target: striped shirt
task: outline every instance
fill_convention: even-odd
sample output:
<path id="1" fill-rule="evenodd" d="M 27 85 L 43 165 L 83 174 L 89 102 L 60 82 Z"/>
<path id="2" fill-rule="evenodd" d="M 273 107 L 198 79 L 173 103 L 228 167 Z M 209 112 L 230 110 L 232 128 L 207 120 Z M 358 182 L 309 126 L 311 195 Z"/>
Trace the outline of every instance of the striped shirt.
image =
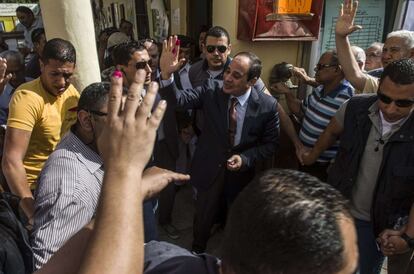
<path id="1" fill-rule="evenodd" d="M 348 81 L 343 80 L 337 88 L 328 94 L 324 94 L 324 89 L 322 85 L 317 87 L 313 91 L 302 103 L 302 108 L 304 115 L 301 128 L 299 133 L 299 137 L 305 147 L 312 148 L 329 123 L 332 118 L 343 103 L 354 95 L 354 89 Z M 339 140 L 336 143 L 321 154 L 317 161 L 321 163 L 328 162 L 333 159 L 336 155 L 338 148 Z"/>
<path id="2" fill-rule="evenodd" d="M 102 160 L 100 156 L 86 145 L 75 135 L 70 130 L 69 133 L 62 138 L 55 151 L 50 155 L 43 168 L 38 180 L 38 187 L 35 198 L 35 221 L 31 239 L 34 256 L 35 269 L 41 268 L 60 247 L 72 236 L 91 221 L 95 213 L 101 189 L 101 185 L 104 173 Z"/>

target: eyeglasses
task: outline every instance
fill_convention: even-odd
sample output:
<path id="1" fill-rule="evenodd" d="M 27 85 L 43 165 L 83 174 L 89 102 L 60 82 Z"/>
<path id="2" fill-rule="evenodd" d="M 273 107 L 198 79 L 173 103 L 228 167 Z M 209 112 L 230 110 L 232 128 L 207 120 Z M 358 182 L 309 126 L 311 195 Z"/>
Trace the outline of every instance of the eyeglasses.
<path id="1" fill-rule="evenodd" d="M 88 110 L 88 112 L 98 116 L 106 116 L 109 114 L 107 113 L 95 110 Z"/>
<path id="2" fill-rule="evenodd" d="M 386 104 L 390 104 L 393 102 L 394 102 L 396 106 L 400 107 L 405 108 L 412 106 L 414 104 L 414 100 L 412 99 L 401 99 L 395 100 L 380 92 L 377 93 L 377 94 L 380 101 Z"/>
<path id="3" fill-rule="evenodd" d="M 216 49 L 221 53 L 225 53 L 227 49 L 227 46 L 223 45 L 216 46 L 210 45 L 208 45 L 207 44 L 206 49 L 208 53 L 213 53 Z"/>
<path id="4" fill-rule="evenodd" d="M 322 70 L 326 68 L 332 67 L 336 67 L 339 65 L 335 64 L 317 64 L 314 69 L 314 71 L 317 71 Z"/>
<path id="5" fill-rule="evenodd" d="M 144 69 L 148 66 L 146 65 L 150 66 L 152 65 L 152 61 L 151 59 L 147 61 L 140 61 L 135 64 L 135 66 L 137 70 L 140 69 Z"/>

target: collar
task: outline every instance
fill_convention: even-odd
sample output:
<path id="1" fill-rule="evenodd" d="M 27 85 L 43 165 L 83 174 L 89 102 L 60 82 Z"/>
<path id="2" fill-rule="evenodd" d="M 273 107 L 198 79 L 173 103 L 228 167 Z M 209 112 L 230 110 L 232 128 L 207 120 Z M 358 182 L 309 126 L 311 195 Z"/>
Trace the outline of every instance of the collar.
<path id="1" fill-rule="evenodd" d="M 226 63 L 225 63 L 221 72 L 215 79 L 223 79 L 223 76 L 224 72 L 228 66 L 231 62 L 232 58 L 228 56 Z M 206 59 L 203 59 L 203 63 L 202 67 L 203 71 L 208 71 L 208 63 Z"/>
<path id="2" fill-rule="evenodd" d="M 321 85 L 315 88 L 315 90 L 318 94 L 319 97 L 328 97 L 335 98 L 341 91 L 352 87 L 351 85 L 347 80 L 343 79 L 336 88 L 332 91 L 328 93 L 323 96 L 324 87 L 325 86 Z"/>
<path id="3" fill-rule="evenodd" d="M 67 134 L 66 138 L 70 138 L 71 142 L 70 143 L 79 161 L 83 163 L 92 175 L 93 174 L 97 171 L 102 167 L 103 167 L 103 161 L 101 157 L 94 151 L 89 147 L 74 134 L 71 129 Z"/>
<path id="4" fill-rule="evenodd" d="M 252 88 L 250 86 L 246 93 L 244 93 L 244 94 L 237 97 L 235 96 L 230 96 L 230 100 L 232 98 L 237 98 L 238 101 L 241 106 L 244 106 L 247 102 L 250 96 Z"/>
<path id="5" fill-rule="evenodd" d="M 180 73 L 187 71 L 185 72 L 189 72 L 191 65 L 187 62 L 185 66 L 184 66 L 179 70 L 179 74 L 182 74 Z"/>

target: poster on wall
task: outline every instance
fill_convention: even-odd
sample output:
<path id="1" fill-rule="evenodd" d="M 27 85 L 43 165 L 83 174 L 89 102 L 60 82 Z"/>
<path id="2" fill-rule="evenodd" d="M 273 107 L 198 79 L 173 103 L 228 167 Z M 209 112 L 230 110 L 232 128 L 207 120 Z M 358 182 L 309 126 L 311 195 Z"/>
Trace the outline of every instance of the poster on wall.
<path id="1" fill-rule="evenodd" d="M 169 21 L 165 7 L 164 1 L 162 0 L 151 0 L 152 23 L 153 28 L 153 32 L 151 37 L 155 40 L 159 42 L 165 40 L 168 36 Z"/>
<path id="2" fill-rule="evenodd" d="M 373 42 L 382 41 L 385 14 L 386 2 L 385 0 L 366 0 L 362 1 L 359 1 L 359 5 L 355 19 L 353 24 L 362 26 L 362 29 L 353 33 L 349 37 L 351 44 L 358 46 L 364 49 L 370 46 Z M 322 52 L 336 47 L 335 44 L 335 25 L 339 13 L 340 1 L 334 0 L 326 0 L 326 4 L 325 21 L 323 35 L 322 46 L 321 48 Z"/>
<path id="3" fill-rule="evenodd" d="M 319 30 L 321 22 L 321 17 L 323 6 L 323 0 L 239 0 L 238 29 L 237 34 L 237 38 L 241 40 L 252 41 L 281 40 L 295 40 L 310 41 L 317 40 L 319 35 Z"/>

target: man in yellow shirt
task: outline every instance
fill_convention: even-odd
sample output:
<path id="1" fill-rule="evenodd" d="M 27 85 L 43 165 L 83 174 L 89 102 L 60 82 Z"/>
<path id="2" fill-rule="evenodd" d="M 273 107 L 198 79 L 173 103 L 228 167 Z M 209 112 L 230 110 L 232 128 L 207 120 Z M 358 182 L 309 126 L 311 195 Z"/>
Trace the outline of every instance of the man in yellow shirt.
<path id="1" fill-rule="evenodd" d="M 80 94 L 69 82 L 75 68 L 76 58 L 76 51 L 71 43 L 62 39 L 56 38 L 47 42 L 44 48 L 43 55 L 40 61 L 41 73 L 40 77 L 17 88 L 10 102 L 2 165 L 4 174 L 11 192 L 17 195 L 22 199 L 20 205 L 30 221 L 34 213 L 34 201 L 32 193 L 36 186 L 36 180 L 41 170 L 43 165 L 62 137 L 76 120 L 76 108 Z"/>

